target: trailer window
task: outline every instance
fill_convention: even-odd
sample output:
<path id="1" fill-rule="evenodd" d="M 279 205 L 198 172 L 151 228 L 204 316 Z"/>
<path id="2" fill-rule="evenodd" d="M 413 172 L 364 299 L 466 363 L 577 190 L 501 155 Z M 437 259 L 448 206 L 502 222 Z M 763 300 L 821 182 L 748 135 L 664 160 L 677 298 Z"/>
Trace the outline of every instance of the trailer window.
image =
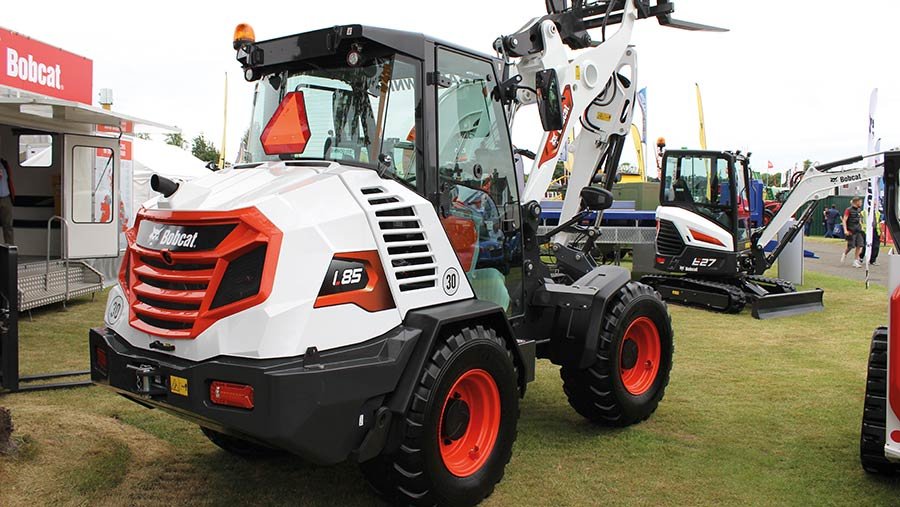
<path id="1" fill-rule="evenodd" d="M 53 160 L 53 137 L 49 135 L 24 134 L 19 136 L 19 167 L 51 167 Z"/>
<path id="2" fill-rule="evenodd" d="M 77 146 L 72 149 L 72 220 L 77 223 L 110 223 L 113 218 L 113 197 L 114 153 L 112 149 L 92 147 Z"/>

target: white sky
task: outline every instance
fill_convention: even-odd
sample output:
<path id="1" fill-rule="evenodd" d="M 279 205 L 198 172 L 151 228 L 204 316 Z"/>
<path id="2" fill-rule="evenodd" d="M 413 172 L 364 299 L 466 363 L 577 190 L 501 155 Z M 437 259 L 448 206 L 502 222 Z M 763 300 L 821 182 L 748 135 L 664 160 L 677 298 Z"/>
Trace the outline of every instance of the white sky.
<path id="1" fill-rule="evenodd" d="M 754 152 L 754 169 L 764 169 L 769 159 L 782 171 L 807 158 L 824 162 L 865 152 L 869 95 L 874 86 L 880 89 L 877 130 L 885 148 L 900 146 L 900 71 L 896 62 L 895 21 L 900 18 L 900 3 L 895 0 L 757 0 L 750 2 L 715 0 L 675 0 L 677 18 L 731 28 L 726 34 L 694 33 L 662 28 L 650 19 L 639 22 L 632 41 L 639 51 L 639 87 L 649 87 L 649 148 L 659 136 L 665 136 L 670 148 L 699 146 L 694 83 L 702 85 L 709 149 L 740 149 Z M 260 40 L 341 24 L 359 23 L 422 32 L 488 53 L 496 36 L 511 33 L 528 20 L 544 13 L 544 0 L 363 1 L 359 0 L 219 2 L 23 1 L 5 1 L 0 25 L 94 60 L 94 93 L 104 87 L 114 88 L 115 110 L 183 128 L 187 140 L 203 131 L 217 146 L 221 145 L 224 74 L 229 74 L 228 159 L 232 160 L 249 119 L 252 87 L 244 81 L 230 44 L 233 28 L 239 22 L 250 22 Z M 539 136 L 541 132 L 524 133 L 516 129 L 517 144 Z M 636 159 L 630 141 L 622 161 Z"/>

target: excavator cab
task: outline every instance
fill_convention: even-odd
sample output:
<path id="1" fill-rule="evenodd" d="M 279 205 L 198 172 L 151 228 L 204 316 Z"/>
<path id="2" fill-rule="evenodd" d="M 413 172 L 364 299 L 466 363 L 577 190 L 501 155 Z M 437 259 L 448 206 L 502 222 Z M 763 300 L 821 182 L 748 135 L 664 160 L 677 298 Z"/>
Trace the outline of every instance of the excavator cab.
<path id="1" fill-rule="evenodd" d="M 710 245 L 736 253 L 747 253 L 750 249 L 751 216 L 749 184 L 750 172 L 748 158 L 738 153 L 703 151 L 672 151 L 665 152 L 660 177 L 663 183 L 660 195 L 660 206 L 676 207 L 696 215 L 696 226 L 688 228 L 688 242 L 695 241 L 700 248 Z"/>

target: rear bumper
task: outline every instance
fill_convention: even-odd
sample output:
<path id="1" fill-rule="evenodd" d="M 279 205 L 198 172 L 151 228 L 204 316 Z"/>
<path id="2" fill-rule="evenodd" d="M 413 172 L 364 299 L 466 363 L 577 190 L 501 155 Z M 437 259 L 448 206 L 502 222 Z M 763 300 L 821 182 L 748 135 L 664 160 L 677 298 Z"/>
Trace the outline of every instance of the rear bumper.
<path id="1" fill-rule="evenodd" d="M 383 336 L 352 347 L 291 358 L 267 360 L 221 357 L 199 362 L 193 362 L 132 347 L 108 327 L 90 330 L 91 377 L 93 381 L 143 405 L 163 409 L 208 428 L 290 451 L 316 463 L 331 464 L 346 460 L 361 444 L 366 435 L 375 425 L 375 411 L 382 406 L 385 396 L 396 389 L 399 379 L 421 333 L 417 330 L 401 326 Z M 254 391 L 254 409 L 248 410 L 217 405 L 210 401 L 210 384 L 214 381 L 251 385 Z M 187 397 L 170 391 L 172 375 L 187 380 Z M 106 370 L 101 369 L 97 361 L 97 349 L 106 353 Z"/>

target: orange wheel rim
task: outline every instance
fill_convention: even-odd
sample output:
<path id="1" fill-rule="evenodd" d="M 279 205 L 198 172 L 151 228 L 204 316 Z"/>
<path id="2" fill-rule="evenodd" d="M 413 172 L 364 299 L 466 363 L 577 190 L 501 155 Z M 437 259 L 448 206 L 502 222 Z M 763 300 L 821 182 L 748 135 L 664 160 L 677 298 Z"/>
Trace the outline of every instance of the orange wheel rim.
<path id="1" fill-rule="evenodd" d="M 474 369 L 466 372 L 459 377 L 450 390 L 442 406 L 438 429 L 438 445 L 443 463 L 450 473 L 458 477 L 468 477 L 480 470 L 491 454 L 499 433 L 501 417 L 501 405 L 499 391 L 493 377 L 484 370 Z"/>
<path id="2" fill-rule="evenodd" d="M 626 330 L 621 343 L 619 352 L 620 360 L 620 374 L 623 385 L 630 394 L 638 396 L 647 392 L 655 382 L 659 369 L 661 354 L 661 346 L 659 332 L 654 322 L 649 317 L 641 317 L 633 321 Z"/>

